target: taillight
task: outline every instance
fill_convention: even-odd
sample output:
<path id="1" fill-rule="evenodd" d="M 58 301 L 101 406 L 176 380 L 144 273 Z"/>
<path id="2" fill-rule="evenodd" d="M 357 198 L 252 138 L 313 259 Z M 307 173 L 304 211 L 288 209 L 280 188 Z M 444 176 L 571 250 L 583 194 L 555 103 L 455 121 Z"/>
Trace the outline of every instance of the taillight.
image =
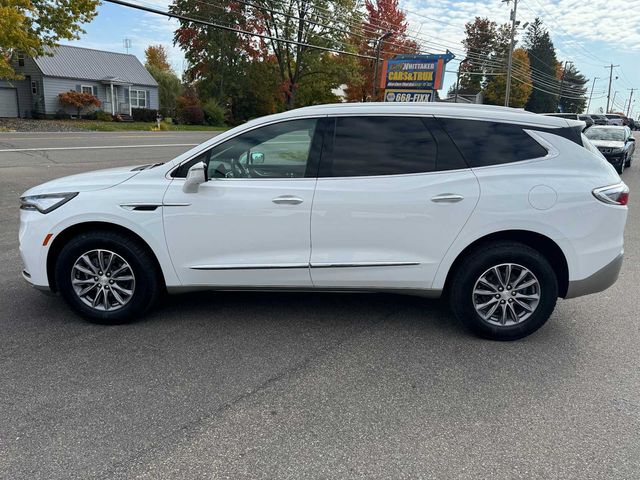
<path id="1" fill-rule="evenodd" d="M 624 182 L 620 182 L 620 183 L 608 186 L 597 188 L 592 191 L 595 198 L 607 204 L 624 206 L 627 205 L 629 196 L 629 189 Z"/>

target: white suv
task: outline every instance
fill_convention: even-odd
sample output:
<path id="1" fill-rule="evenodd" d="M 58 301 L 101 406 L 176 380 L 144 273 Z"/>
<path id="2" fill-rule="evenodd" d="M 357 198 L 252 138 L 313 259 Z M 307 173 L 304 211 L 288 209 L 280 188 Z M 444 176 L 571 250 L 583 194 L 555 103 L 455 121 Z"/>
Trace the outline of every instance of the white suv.
<path id="1" fill-rule="evenodd" d="M 517 339 L 537 330 L 550 317 L 558 297 L 568 298 L 600 291 L 614 284 L 621 266 L 628 190 L 613 168 L 581 133 L 583 123 L 498 107 L 439 104 L 368 104 L 314 106 L 258 119 L 228 131 L 164 164 L 104 170 L 55 180 L 27 191 L 21 199 L 20 250 L 25 264 L 24 277 L 36 287 L 60 293 L 73 309 L 93 321 L 116 324 L 140 317 L 160 293 L 204 289 L 253 289 L 381 291 L 439 297 L 446 293 L 456 316 L 477 334 L 494 339 Z"/>

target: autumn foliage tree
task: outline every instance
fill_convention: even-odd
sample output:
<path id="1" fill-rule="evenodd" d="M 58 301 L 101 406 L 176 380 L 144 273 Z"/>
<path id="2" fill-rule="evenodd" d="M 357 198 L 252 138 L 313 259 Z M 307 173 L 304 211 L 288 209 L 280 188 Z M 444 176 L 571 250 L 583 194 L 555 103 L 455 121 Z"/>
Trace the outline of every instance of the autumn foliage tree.
<path id="1" fill-rule="evenodd" d="M 58 94 L 58 100 L 61 105 L 65 107 L 75 108 L 77 112 L 77 117 L 80 117 L 82 110 L 83 110 L 91 106 L 100 107 L 101 103 L 97 97 L 89 93 L 74 91 L 69 91 Z"/>
<path id="2" fill-rule="evenodd" d="M 526 50 L 519 48 L 514 50 L 513 55 L 514 75 L 512 76 L 509 100 L 509 107 L 523 108 L 526 104 L 533 89 L 531 85 L 531 72 L 529 60 Z M 504 101 L 506 92 L 506 74 L 502 73 L 497 73 L 489 78 L 484 89 L 484 95 L 485 103 L 497 105 L 504 105 Z"/>
<path id="3" fill-rule="evenodd" d="M 162 71 L 166 71 L 167 72 L 172 70 L 168 60 L 168 55 L 166 50 L 164 46 L 160 44 L 148 46 L 145 50 L 145 58 L 146 60 L 145 65 L 147 68 L 154 67 Z"/>
<path id="4" fill-rule="evenodd" d="M 40 56 L 46 54 L 46 47 L 54 47 L 58 41 L 63 39 L 68 40 L 79 38 L 79 34 L 84 32 L 80 26 L 84 23 L 90 22 L 95 16 L 99 0 L 2 0 L 0 4 L 0 78 L 19 79 L 20 75 L 16 73 L 11 64 L 11 59 L 16 52 L 21 52 L 30 57 Z"/>
<path id="5" fill-rule="evenodd" d="M 389 59 L 398 54 L 416 54 L 419 50 L 416 42 L 408 38 L 406 33 L 408 25 L 406 19 L 406 15 L 399 7 L 398 0 L 365 0 L 366 15 L 361 24 L 359 29 L 351 38 L 351 43 L 355 45 L 359 54 L 376 57 L 376 40 L 389 31 L 390 35 L 381 45 L 380 66 L 384 59 Z M 375 64 L 375 60 L 364 58 L 358 58 L 358 75 L 352 75 L 347 83 L 346 96 L 348 101 L 365 101 L 371 97 L 373 87 Z M 376 100 L 382 100 L 383 92 L 380 88 Z"/>

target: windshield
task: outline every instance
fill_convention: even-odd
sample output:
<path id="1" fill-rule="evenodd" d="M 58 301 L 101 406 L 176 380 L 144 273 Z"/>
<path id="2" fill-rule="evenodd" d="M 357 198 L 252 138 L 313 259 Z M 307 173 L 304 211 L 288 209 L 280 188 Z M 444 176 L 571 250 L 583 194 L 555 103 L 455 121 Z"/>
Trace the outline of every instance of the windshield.
<path id="1" fill-rule="evenodd" d="M 613 141 L 624 142 L 625 138 L 623 129 L 613 128 L 591 128 L 584 133 L 591 140 L 598 140 Z"/>

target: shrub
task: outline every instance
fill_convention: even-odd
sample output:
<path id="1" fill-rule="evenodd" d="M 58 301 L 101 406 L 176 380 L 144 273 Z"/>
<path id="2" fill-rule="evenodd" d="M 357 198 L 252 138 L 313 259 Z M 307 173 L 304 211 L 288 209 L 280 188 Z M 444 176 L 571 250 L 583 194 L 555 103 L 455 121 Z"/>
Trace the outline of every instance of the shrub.
<path id="1" fill-rule="evenodd" d="M 54 117 L 56 119 L 69 119 L 70 115 L 62 109 L 58 109 L 55 114 Z M 36 111 L 33 116 L 33 118 L 40 118 L 40 114 Z"/>
<path id="2" fill-rule="evenodd" d="M 91 106 L 100 107 L 101 103 L 93 94 L 74 91 L 70 91 L 68 92 L 59 93 L 58 98 L 59 102 L 62 106 L 75 108 L 77 112 L 77 116 L 79 118 L 82 110 Z"/>
<path id="3" fill-rule="evenodd" d="M 113 121 L 113 116 L 110 114 L 101 110 L 95 112 L 95 116 L 96 120 L 109 122 Z"/>
<path id="4" fill-rule="evenodd" d="M 179 113 L 179 117 L 180 123 L 187 124 L 204 124 L 204 112 L 202 108 L 198 105 L 192 105 L 182 108 Z"/>
<path id="5" fill-rule="evenodd" d="M 204 112 L 204 117 L 207 124 L 217 126 L 223 126 L 225 123 L 225 116 L 226 112 L 224 108 L 214 99 L 210 99 L 203 104 L 202 108 Z"/>
<path id="6" fill-rule="evenodd" d="M 158 110 L 154 109 L 138 108 L 132 108 L 132 117 L 134 121 L 147 122 L 155 122 L 157 118 Z"/>

